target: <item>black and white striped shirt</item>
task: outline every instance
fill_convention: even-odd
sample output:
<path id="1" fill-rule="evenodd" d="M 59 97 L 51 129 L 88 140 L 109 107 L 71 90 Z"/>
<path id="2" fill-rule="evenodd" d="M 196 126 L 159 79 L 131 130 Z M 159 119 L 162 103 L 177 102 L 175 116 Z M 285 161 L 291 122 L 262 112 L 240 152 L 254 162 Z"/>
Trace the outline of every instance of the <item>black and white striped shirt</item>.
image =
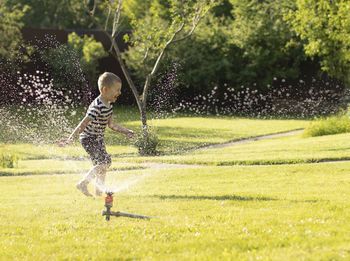
<path id="1" fill-rule="evenodd" d="M 97 97 L 90 105 L 87 111 L 86 116 L 92 120 L 85 129 L 80 135 L 80 138 L 92 137 L 96 137 L 98 139 L 102 139 L 104 136 L 105 129 L 108 123 L 109 118 L 113 115 L 113 109 L 111 104 L 109 108 L 101 101 L 100 97 Z"/>

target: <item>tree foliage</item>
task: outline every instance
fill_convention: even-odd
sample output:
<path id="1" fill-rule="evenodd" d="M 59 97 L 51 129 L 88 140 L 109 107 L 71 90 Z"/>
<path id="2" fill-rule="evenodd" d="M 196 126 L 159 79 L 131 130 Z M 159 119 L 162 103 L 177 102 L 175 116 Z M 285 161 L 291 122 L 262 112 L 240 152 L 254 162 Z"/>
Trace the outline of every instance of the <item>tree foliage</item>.
<path id="1" fill-rule="evenodd" d="M 108 54 L 104 49 L 103 45 L 95 40 L 93 36 L 84 35 L 83 37 L 78 36 L 75 32 L 68 35 L 68 41 L 67 46 L 76 51 L 82 68 L 91 86 L 96 86 L 98 73 L 98 60 L 102 58 L 107 56 Z"/>
<path id="2" fill-rule="evenodd" d="M 86 92 L 93 90 L 96 87 L 98 72 L 97 68 L 99 59 L 107 56 L 107 53 L 100 42 L 96 42 L 93 36 L 84 35 L 82 38 L 75 33 L 68 34 L 68 43 L 61 45 L 51 49 L 42 51 L 42 60 L 48 65 L 54 80 L 55 87 L 60 89 L 67 90 L 76 88 Z M 89 84 L 90 88 L 82 89 L 82 86 L 86 85 L 86 81 Z"/>
<path id="3" fill-rule="evenodd" d="M 165 48 L 169 49 L 173 43 L 182 41 L 193 33 L 202 17 L 213 4 L 213 1 L 199 0 L 195 1 L 163 0 L 150 0 L 146 1 L 134 0 L 127 3 L 125 9 L 128 11 L 127 14 L 131 19 L 132 34 L 129 38 L 127 35 L 125 39 L 130 45 L 129 49 L 123 55 L 129 68 L 132 68 L 135 76 L 139 79 L 145 80 L 147 74 L 151 73 L 159 56 Z M 140 6 L 143 8 L 131 8 L 134 6 Z"/>
<path id="4" fill-rule="evenodd" d="M 75 28 L 92 28 L 92 23 L 87 19 L 83 8 L 81 8 L 80 0 L 62 0 L 58 1 L 48 0 L 4 0 L 6 6 L 11 7 L 18 6 L 18 5 L 27 7 L 27 11 L 24 15 L 23 13 L 20 20 L 24 27 L 39 28 L 54 28 L 58 29 Z"/>
<path id="5" fill-rule="evenodd" d="M 300 76 L 300 66 L 307 58 L 303 51 L 301 42 L 296 35 L 283 20 L 283 14 L 293 7 L 294 3 L 290 0 L 276 1 L 267 0 L 263 1 L 249 0 L 238 1 L 234 0 L 220 2 L 205 19 L 198 29 L 191 41 L 184 42 L 173 48 L 173 50 L 169 55 L 167 59 L 180 62 L 182 74 L 181 80 L 186 87 L 196 88 L 198 92 L 211 89 L 215 86 L 225 89 L 227 85 L 236 88 L 243 86 L 264 89 L 271 85 L 275 78 L 294 79 Z"/>
<path id="6" fill-rule="evenodd" d="M 293 7 L 295 1 L 285 0 L 280 1 L 268 0 L 261 1 L 257 0 L 230 0 L 233 7 L 232 12 L 234 19 L 232 23 L 232 33 L 229 39 L 236 45 L 244 51 L 243 56 L 247 63 L 240 73 L 242 75 L 245 82 L 251 83 L 250 79 L 260 84 L 262 88 L 272 82 L 273 78 L 295 78 L 299 76 L 299 72 L 300 64 L 305 58 L 302 51 L 302 46 L 296 37 L 295 33 L 293 33 L 283 19 L 283 14 Z"/>
<path id="7" fill-rule="evenodd" d="M 286 18 L 290 25 L 301 38 L 305 42 L 304 46 L 306 54 L 312 57 L 318 57 L 324 71 L 326 71 L 331 75 L 350 82 L 350 2 L 347 0 L 333 0 L 335 1 L 323 0 L 316 1 L 310 0 L 296 0 L 296 8 L 290 10 Z"/>
<path id="8" fill-rule="evenodd" d="M 224 91 L 229 87 L 239 88 L 243 86 L 264 89 L 277 82 L 273 79 L 294 80 L 309 72 L 305 72 L 305 67 L 314 73 L 319 70 L 318 64 L 329 75 L 350 82 L 350 2 L 346 0 L 322 0 L 318 1 L 306 0 L 217 0 L 214 6 L 210 5 L 210 1 L 198 0 L 123 0 L 117 21 L 115 15 L 117 15 L 119 0 L 64 0 L 60 1 L 46 0 L 2 0 L 0 7 L 0 56 L 12 59 L 20 55 L 17 47 L 21 44 L 20 28 L 24 26 L 31 27 L 64 29 L 91 28 L 105 30 L 114 40 L 117 34 L 126 29 L 130 32 L 126 38 L 130 48 L 121 55 L 136 85 L 140 101 L 146 100 L 148 87 L 152 88 L 158 78 L 154 72 L 158 71 L 157 75 L 165 72 L 171 63 L 181 64 L 178 68 L 178 86 L 184 86 L 188 90 L 194 90 L 198 93 L 210 91 L 216 85 Z M 191 32 L 195 20 L 211 6 L 210 10 L 196 27 L 196 33 L 189 39 L 179 40 Z M 89 59 L 89 54 L 83 54 L 83 49 L 79 47 L 80 59 L 83 68 L 86 61 L 82 57 Z M 92 54 L 96 45 L 90 45 L 84 49 L 92 48 Z M 88 17 L 88 13 L 93 14 L 94 20 Z M 169 42 L 174 35 L 173 42 Z M 111 53 L 116 54 L 111 48 Z M 310 63 L 310 57 L 314 58 Z"/>
<path id="9" fill-rule="evenodd" d="M 29 7 L 25 5 L 18 5 L 11 7 L 6 6 L 4 2 L 0 2 L 0 59 L 5 60 L 13 61 L 17 59 L 21 59 L 24 60 L 29 59 L 25 52 L 21 52 L 19 47 L 21 43 L 22 39 L 20 31 L 23 25 L 21 20 L 25 14 Z"/>
<path id="10" fill-rule="evenodd" d="M 243 56 L 243 51 L 229 39 L 232 32 L 231 24 L 232 20 L 228 18 L 217 17 L 211 12 L 204 20 L 190 40 L 183 42 L 172 48 L 167 57 L 168 63 L 175 62 L 180 64 L 178 81 L 180 85 L 186 88 L 188 92 L 204 92 L 215 86 L 227 84 L 234 86 L 244 81 L 240 72 L 246 62 Z"/>

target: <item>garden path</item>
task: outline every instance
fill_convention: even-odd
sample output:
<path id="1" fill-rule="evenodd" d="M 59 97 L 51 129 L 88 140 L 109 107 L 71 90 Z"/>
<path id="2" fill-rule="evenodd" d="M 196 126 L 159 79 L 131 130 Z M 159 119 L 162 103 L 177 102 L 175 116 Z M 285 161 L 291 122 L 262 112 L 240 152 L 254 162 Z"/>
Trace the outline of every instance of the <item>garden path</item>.
<path id="1" fill-rule="evenodd" d="M 186 150 L 187 151 L 193 151 L 201 149 L 201 150 L 206 149 L 215 149 L 244 144 L 257 141 L 271 139 L 276 138 L 293 135 L 303 132 L 303 129 L 299 129 L 295 130 L 283 132 L 272 134 L 257 136 L 228 142 L 224 143 L 217 144 L 205 146 L 193 148 Z M 141 166 L 149 168 L 163 169 L 168 168 L 190 168 L 207 167 L 211 167 L 206 165 L 184 164 L 176 164 L 162 163 L 150 162 L 146 162 L 144 163 L 140 163 Z M 131 164 L 135 165 L 135 162 Z M 124 163 L 127 164 L 129 163 Z"/>

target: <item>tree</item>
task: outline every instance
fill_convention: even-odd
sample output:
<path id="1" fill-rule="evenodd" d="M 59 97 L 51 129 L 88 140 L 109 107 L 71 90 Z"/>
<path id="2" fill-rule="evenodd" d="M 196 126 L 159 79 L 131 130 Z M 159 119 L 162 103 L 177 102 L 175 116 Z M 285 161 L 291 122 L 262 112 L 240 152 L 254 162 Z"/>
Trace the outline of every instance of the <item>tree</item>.
<path id="1" fill-rule="evenodd" d="M 305 53 L 311 57 L 318 57 L 320 61 L 323 70 L 329 74 L 343 80 L 349 84 L 350 82 L 350 2 L 347 0 L 333 0 L 335 1 L 323 0 L 316 1 L 310 0 L 297 0 L 295 8 L 289 11 L 285 18 L 294 30 L 304 41 L 304 45 Z"/>
<path id="2" fill-rule="evenodd" d="M 271 83 L 275 77 L 280 78 L 295 78 L 299 76 L 299 71 L 300 65 L 306 58 L 302 50 L 302 45 L 296 35 L 284 20 L 284 13 L 291 9 L 295 5 L 294 0 L 284 0 L 280 1 L 268 0 L 229 0 L 233 7 L 232 12 L 233 20 L 230 41 L 244 51 L 243 57 L 245 61 L 244 69 L 241 71 L 240 76 L 246 83 L 260 83 L 262 88 Z"/>
<path id="3" fill-rule="evenodd" d="M 75 28 L 91 28 L 94 24 L 86 17 L 84 8 L 81 5 L 81 0 L 62 0 L 58 1 L 52 0 L 4 0 L 5 4 L 8 8 L 12 8 L 20 5 L 22 6 L 26 6 L 27 8 L 26 12 L 22 14 L 20 21 L 24 26 L 34 28 L 54 28 L 58 29 Z"/>
<path id="4" fill-rule="evenodd" d="M 68 90 L 75 89 L 74 93 L 81 92 L 85 94 L 92 91 L 92 86 L 96 86 L 98 74 L 98 60 L 109 55 L 104 49 L 101 43 L 96 41 L 93 36 L 84 35 L 82 38 L 73 32 L 68 35 L 68 42 L 65 44 L 59 45 L 54 48 L 47 50 L 40 50 L 41 61 L 44 61 L 49 68 L 54 81 L 55 87 L 60 89 L 65 92 Z M 86 79 L 90 88 L 82 88 L 82 86 L 86 86 Z M 75 102 L 79 100 L 78 98 Z"/>
<path id="5" fill-rule="evenodd" d="M 252 89 L 262 89 L 266 91 L 269 86 L 273 87 L 274 79 L 278 78 L 292 81 L 297 79 L 305 72 L 302 68 L 309 58 L 304 54 L 302 41 L 283 19 L 286 12 L 295 6 L 295 2 L 291 0 L 276 1 L 272 0 L 222 0 L 210 11 L 189 41 L 184 41 L 173 48 L 167 55 L 167 59 L 176 61 L 181 64 L 179 71 L 181 75 L 181 86 L 188 95 L 199 94 L 210 91 L 214 87 L 218 87 L 218 92 L 224 94 L 227 90 L 227 85 L 237 90 L 242 87 L 248 87 Z M 316 66 L 311 69 L 317 70 Z"/>
<path id="6" fill-rule="evenodd" d="M 132 35 L 130 39 L 132 49 L 136 51 L 135 57 L 129 57 L 135 65 L 135 68 L 142 70 L 144 78 L 144 83 L 141 96 L 135 85 L 125 64 L 120 51 L 116 43 L 115 38 L 120 29 L 119 24 L 122 11 L 123 1 L 106 1 L 102 3 L 107 13 L 103 27 L 101 22 L 96 15 L 96 11 L 100 4 L 95 0 L 90 7 L 88 1 L 85 1 L 85 5 L 93 21 L 108 35 L 112 45 L 113 53 L 120 64 L 129 85 L 135 97 L 140 113 L 142 124 L 142 129 L 144 138 L 148 138 L 148 130 L 146 113 L 147 99 L 151 82 L 158 70 L 165 53 L 174 43 L 182 41 L 190 37 L 194 32 L 200 21 L 214 4 L 215 0 L 198 0 L 186 1 L 180 0 L 158 1 L 143 1 L 145 7 L 144 14 L 137 18 L 136 14 L 132 14 Z M 169 5 L 168 12 L 161 15 L 156 6 L 164 2 Z M 109 19 L 112 19 L 111 28 L 109 28 L 110 23 Z M 165 20 L 165 16 L 169 16 L 169 20 Z"/>
<path id="7" fill-rule="evenodd" d="M 19 47 L 22 41 L 21 31 L 20 31 L 23 26 L 21 20 L 25 13 L 28 9 L 28 6 L 24 6 L 18 5 L 11 7 L 11 8 L 5 5 L 5 2 L 0 1 L 0 59 L 3 60 L 14 61 L 18 59 L 26 60 L 28 57 L 25 52 L 21 52 Z"/>
<path id="8" fill-rule="evenodd" d="M 182 89 L 182 93 L 186 93 L 185 97 L 197 94 L 203 94 L 210 91 L 216 86 L 220 89 L 226 89 L 226 86 L 240 86 L 247 81 L 241 73 L 245 66 L 246 62 L 243 56 L 245 51 L 232 42 L 232 18 L 222 17 L 216 17 L 212 10 L 203 20 L 196 32 L 191 38 L 184 41 L 173 47 L 167 54 L 167 60 L 180 64 L 178 72 L 179 76 L 178 86 Z"/>

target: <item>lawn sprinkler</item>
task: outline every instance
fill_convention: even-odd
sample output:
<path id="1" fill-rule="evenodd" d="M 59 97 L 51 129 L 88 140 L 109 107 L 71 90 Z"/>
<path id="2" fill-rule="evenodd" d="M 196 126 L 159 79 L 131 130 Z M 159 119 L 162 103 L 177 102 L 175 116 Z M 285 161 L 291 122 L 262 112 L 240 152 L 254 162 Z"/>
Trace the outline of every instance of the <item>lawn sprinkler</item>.
<path id="1" fill-rule="evenodd" d="M 102 212 L 102 216 L 106 216 L 106 220 L 108 221 L 110 220 L 110 216 L 121 217 L 125 217 L 143 219 L 150 219 L 150 217 L 149 216 L 145 216 L 133 214 L 117 211 L 111 211 L 111 209 L 113 206 L 113 196 L 114 192 L 112 191 L 106 191 L 105 203 L 106 211 L 104 209 Z"/>

